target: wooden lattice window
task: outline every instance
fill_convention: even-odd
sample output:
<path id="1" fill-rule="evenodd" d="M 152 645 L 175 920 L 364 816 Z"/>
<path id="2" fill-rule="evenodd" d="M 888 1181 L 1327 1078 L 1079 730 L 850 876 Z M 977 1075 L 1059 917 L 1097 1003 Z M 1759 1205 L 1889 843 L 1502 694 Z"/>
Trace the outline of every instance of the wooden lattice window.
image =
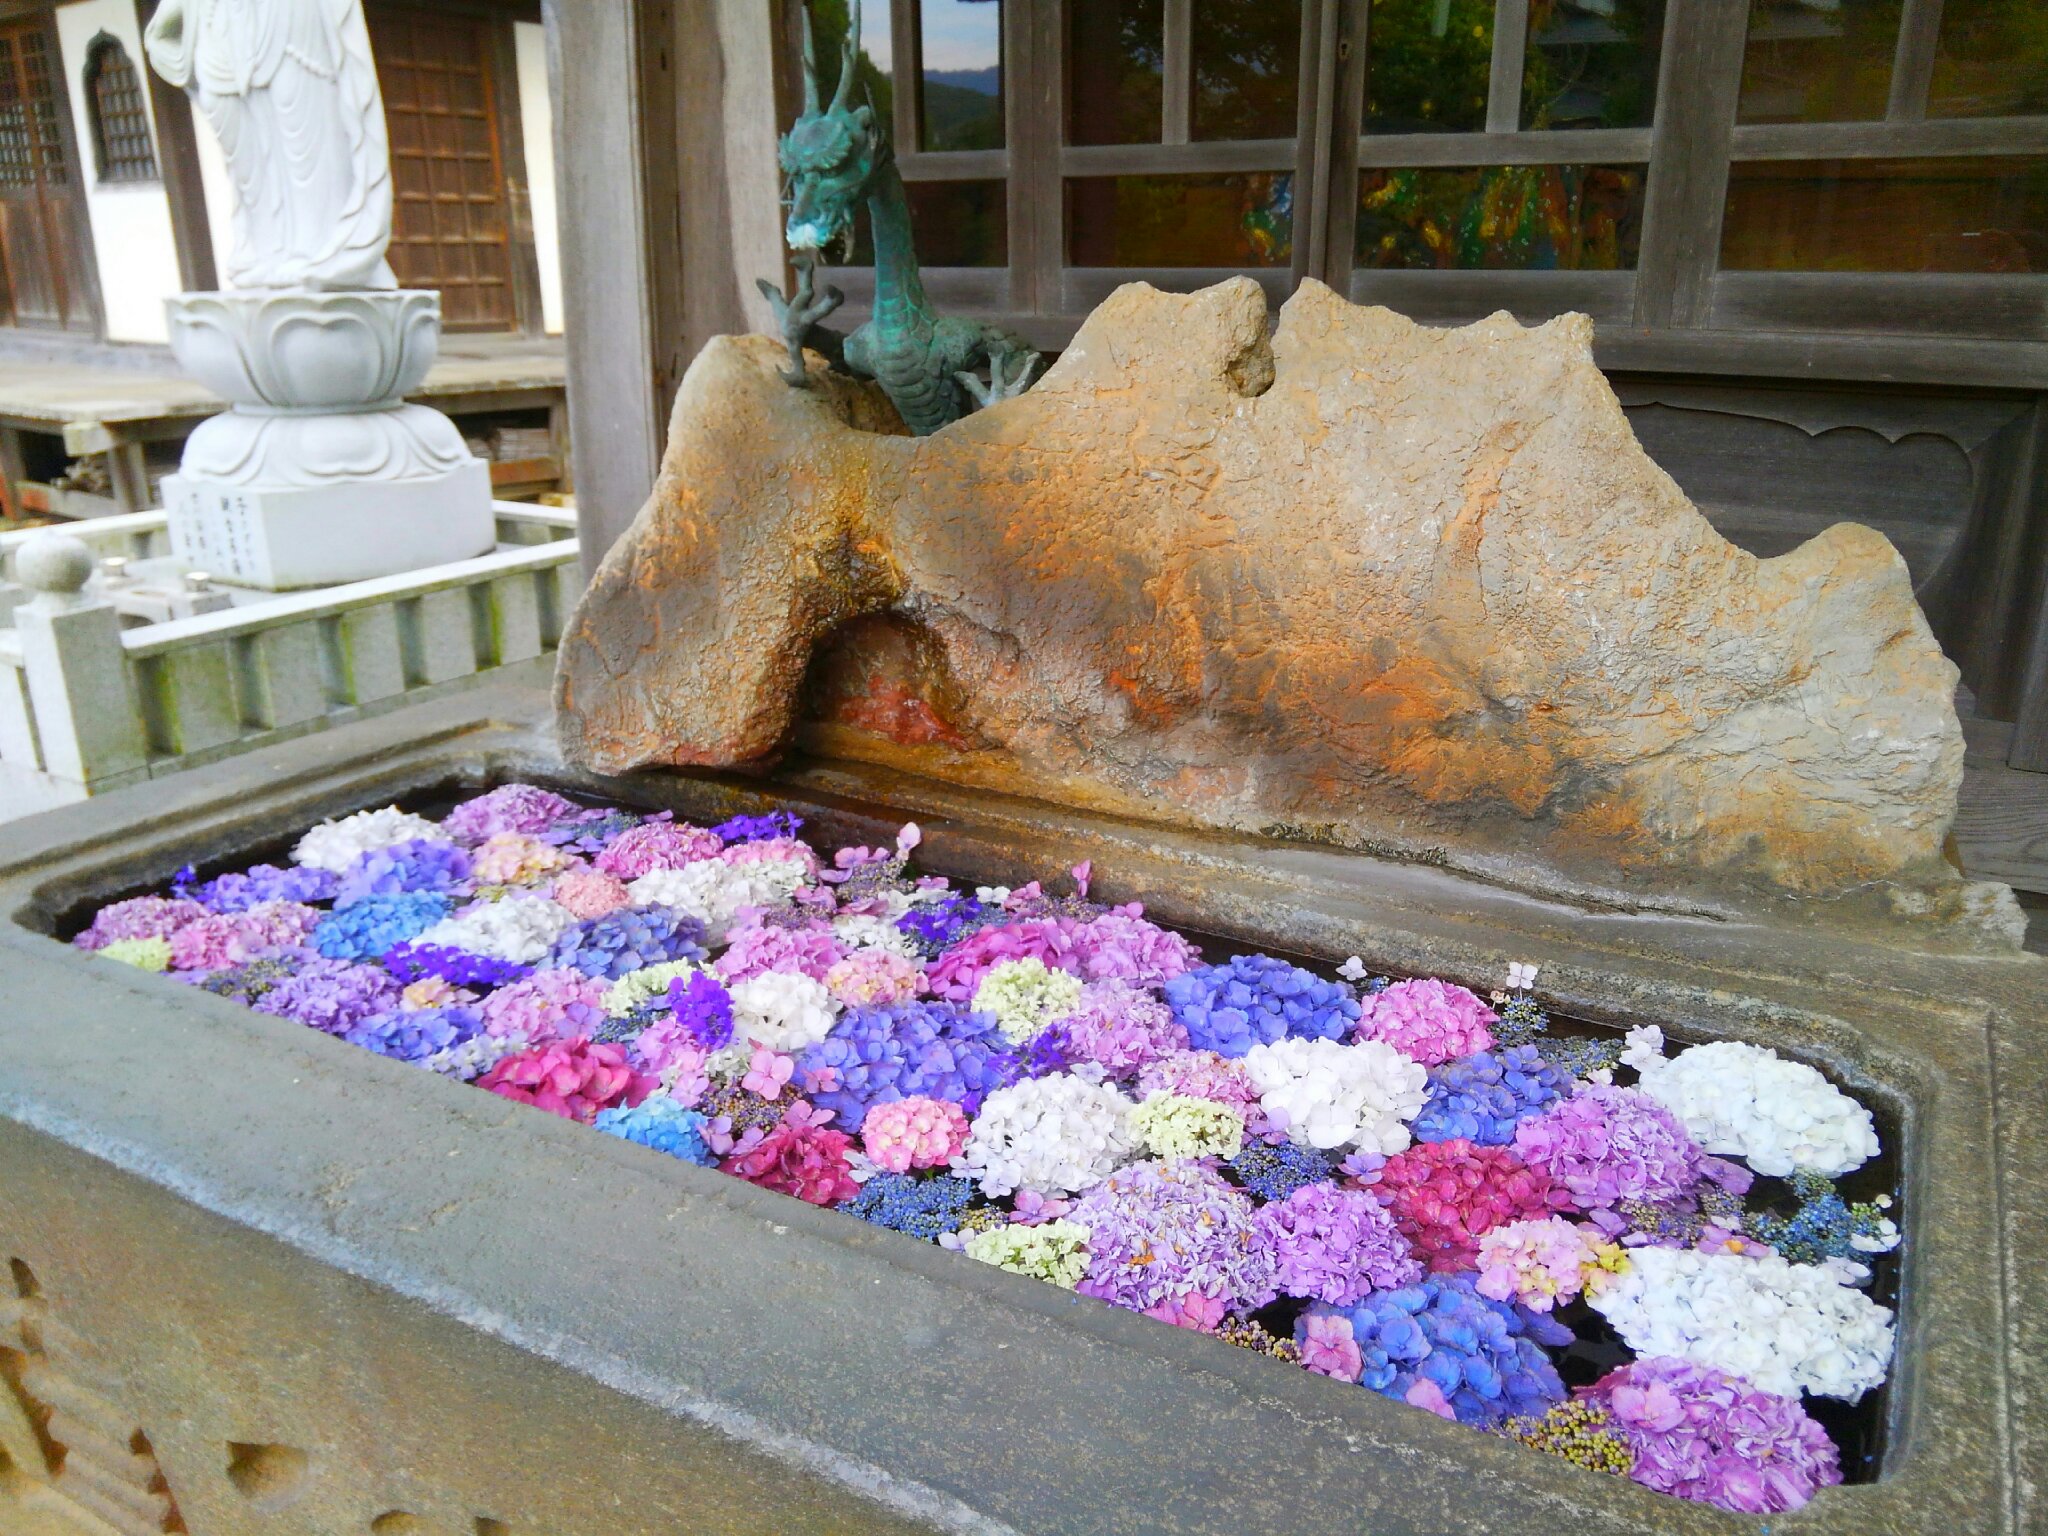
<path id="1" fill-rule="evenodd" d="M 64 150 L 49 74 L 49 49 L 40 32 L 23 28 L 0 34 L 0 186 L 31 188 L 46 183 L 62 183 L 66 175 Z"/>
<path id="2" fill-rule="evenodd" d="M 388 129 L 395 197 L 394 234 L 388 257 L 400 285 L 440 291 L 444 324 L 450 330 L 511 330 L 517 325 L 505 180 L 500 145 L 488 23 L 458 14 L 378 9 L 368 13 Z"/>
<path id="3" fill-rule="evenodd" d="M 103 182 L 132 182 L 156 180 L 158 170 L 151 139 L 143 82 L 121 42 L 103 31 L 89 44 L 84 80 L 98 178 Z"/>

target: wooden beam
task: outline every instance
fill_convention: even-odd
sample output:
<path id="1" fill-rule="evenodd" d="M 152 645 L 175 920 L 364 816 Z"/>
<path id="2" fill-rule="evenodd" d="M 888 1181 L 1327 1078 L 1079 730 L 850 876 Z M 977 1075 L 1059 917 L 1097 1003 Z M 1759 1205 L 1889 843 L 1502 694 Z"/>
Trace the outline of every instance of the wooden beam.
<path id="1" fill-rule="evenodd" d="M 922 122 L 923 118 L 921 41 L 922 35 L 920 0 L 868 0 L 869 5 L 882 4 L 889 8 L 891 37 L 892 113 L 891 138 L 899 156 L 923 150 Z"/>
<path id="2" fill-rule="evenodd" d="M 525 150 L 525 131 L 519 87 L 514 20 L 505 15 L 483 20 L 487 63 L 506 203 L 508 251 L 516 328 L 530 338 L 544 335 L 538 255 Z"/>
<path id="3" fill-rule="evenodd" d="M 1529 0 L 1497 0 L 1494 25 L 1486 119 L 1488 133 L 1512 133 L 1519 130 L 1529 15 Z"/>
<path id="4" fill-rule="evenodd" d="M 1162 108 L 1161 143 L 1171 145 L 1184 145 L 1190 142 L 1193 79 L 1192 56 L 1192 0 L 1164 0 L 1162 54 Z"/>
<path id="5" fill-rule="evenodd" d="M 1896 47 L 1885 118 L 1894 122 L 1919 122 L 1925 118 L 1935 56 L 1938 46 L 1943 0 L 1905 0 Z"/>
<path id="6" fill-rule="evenodd" d="M 2048 152 L 2048 117 L 2011 117 L 1903 122 L 1878 121 L 1853 123 L 1740 125 L 1733 131 L 1732 152 L 1736 160 L 1784 160 L 2033 154 Z"/>
<path id="7" fill-rule="evenodd" d="M 1007 187 L 1010 310 L 1031 314 L 1058 308 L 1064 255 L 1065 205 L 1061 146 L 1065 128 L 1064 48 L 1066 9 L 1061 0 L 1024 4 L 1012 2 L 1001 7 L 1003 84 L 1009 167 Z M 1065 0 L 1083 5 L 1091 0 Z"/>
<path id="8" fill-rule="evenodd" d="M 1412 168 L 1516 165 L 1644 163 L 1650 159 L 1654 142 L 1651 129 L 1574 129 L 1507 133 L 1437 133 L 1366 135 L 1357 140 L 1358 167 Z"/>
<path id="9" fill-rule="evenodd" d="M 1312 273 L 1320 279 L 1327 267 L 1328 230 L 1322 214 L 1324 196 L 1329 189 L 1331 159 L 1335 149 L 1334 123 L 1338 88 L 1336 33 L 1340 0 L 1302 0 L 1297 78 L 1300 83 L 1297 125 L 1297 150 L 1293 175 L 1293 221 L 1291 289 Z"/>
<path id="10" fill-rule="evenodd" d="M 1724 215 L 1730 151 L 1747 34 L 1748 7 L 1734 2 L 1673 6 L 1667 11 L 1640 252 L 1636 318 L 1639 325 L 1656 328 L 1698 326 L 1707 319 Z"/>
<path id="11" fill-rule="evenodd" d="M 143 58 L 134 63 L 147 80 L 160 170 L 169 209 L 181 283 L 186 291 L 217 290 L 219 284 L 190 101 L 186 93 L 163 79 Z M 137 0 L 137 26 L 146 31 L 159 0 Z"/>

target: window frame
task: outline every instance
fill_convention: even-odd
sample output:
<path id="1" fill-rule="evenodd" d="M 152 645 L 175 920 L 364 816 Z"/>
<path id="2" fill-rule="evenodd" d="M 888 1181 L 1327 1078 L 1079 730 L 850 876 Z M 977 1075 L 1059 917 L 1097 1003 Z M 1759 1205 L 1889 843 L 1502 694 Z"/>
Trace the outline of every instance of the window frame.
<path id="1" fill-rule="evenodd" d="M 102 29 L 87 44 L 80 77 L 93 156 L 95 186 L 132 187 L 159 185 L 163 180 L 162 161 L 150 108 L 147 76 L 139 69 L 122 41 L 112 33 Z M 143 143 L 148 155 L 147 170 L 110 171 L 111 156 L 101 86 L 105 64 L 110 56 L 117 56 L 133 80 L 134 103 L 133 114 L 138 120 Z"/>

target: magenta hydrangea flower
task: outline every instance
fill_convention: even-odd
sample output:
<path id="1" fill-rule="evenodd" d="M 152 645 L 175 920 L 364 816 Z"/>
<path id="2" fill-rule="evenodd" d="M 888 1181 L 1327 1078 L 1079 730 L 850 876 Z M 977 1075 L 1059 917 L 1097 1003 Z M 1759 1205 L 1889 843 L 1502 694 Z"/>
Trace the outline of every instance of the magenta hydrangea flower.
<path id="1" fill-rule="evenodd" d="M 529 784 L 508 784 L 459 803 L 442 821 L 442 829 L 461 843 L 479 844 L 495 834 L 508 832 L 534 838 L 550 829 L 556 822 L 579 811 L 581 807 L 562 796 Z"/>
<path id="2" fill-rule="evenodd" d="M 1304 1318 L 1298 1345 L 1301 1363 L 1308 1370 L 1354 1384 L 1358 1382 L 1363 1368 L 1363 1356 L 1349 1318 L 1332 1314 L 1310 1314 Z"/>
<path id="3" fill-rule="evenodd" d="M 698 860 L 717 856 L 725 844 L 714 832 L 685 823 L 650 821 L 622 832 L 593 860 L 597 869 L 628 883 L 656 869 L 676 869 Z"/>
<path id="4" fill-rule="evenodd" d="M 1388 1208 L 1415 1255 L 1435 1274 L 1475 1269 L 1480 1235 L 1508 1222 L 1543 1218 L 1571 1204 L 1541 1169 L 1529 1167 L 1509 1148 L 1476 1146 L 1467 1140 L 1417 1144 L 1389 1158 L 1377 1171 L 1360 1178 Z"/>
<path id="5" fill-rule="evenodd" d="M 1663 1201 L 1689 1194 L 1701 1178 L 1703 1154 L 1674 1115 L 1645 1093 L 1629 1088 L 1593 1085 L 1518 1125 L 1514 1145 L 1519 1156 L 1531 1167 L 1543 1169 L 1585 1211 L 1605 1210 L 1624 1200 Z"/>
<path id="6" fill-rule="evenodd" d="M 1491 1049 L 1494 1042 L 1490 1027 L 1499 1017 L 1476 995 L 1464 987 L 1432 978 L 1398 982 L 1363 998 L 1354 1040 L 1380 1040 L 1429 1067 Z"/>
<path id="7" fill-rule="evenodd" d="M 1248 1127 L 1263 1123 L 1259 1088 L 1242 1063 L 1211 1051 L 1176 1050 L 1143 1065 L 1138 1075 L 1138 1096 L 1140 1100 L 1156 1091 L 1208 1099 L 1231 1107 L 1245 1117 Z"/>
<path id="8" fill-rule="evenodd" d="M 180 927 L 209 915 L 207 909 L 196 901 L 156 896 L 142 896 L 112 903 L 97 912 L 91 925 L 73 940 L 75 947 L 94 952 L 109 943 L 125 939 L 158 938 L 169 940 Z"/>
<path id="9" fill-rule="evenodd" d="M 1152 1307 L 1144 1309 L 1144 1316 L 1197 1332 L 1216 1333 L 1227 1314 L 1224 1300 L 1199 1291 L 1190 1291 L 1176 1297 L 1171 1297 Z"/>
<path id="10" fill-rule="evenodd" d="M 800 974 L 822 982 L 845 954 L 826 922 L 798 927 L 751 924 L 729 930 L 728 947 L 711 968 L 729 985 L 768 972 Z"/>
<path id="11" fill-rule="evenodd" d="M 1344 1306 L 1353 1305 L 1371 1291 L 1408 1285 L 1422 1278 L 1425 1268 L 1413 1257 L 1390 1212 L 1368 1192 L 1310 1183 L 1259 1209 L 1256 1220 L 1262 1238 L 1274 1254 L 1278 1287 L 1282 1294 Z"/>
<path id="12" fill-rule="evenodd" d="M 1116 1076 L 1130 1074 L 1172 1053 L 1188 1050 L 1188 1032 L 1160 998 L 1124 980 L 1110 979 L 1087 983 L 1075 1010 L 1062 1021 L 1069 1037 L 1069 1054 L 1072 1059 L 1094 1061 Z"/>
<path id="13" fill-rule="evenodd" d="M 748 1132 L 721 1165 L 722 1170 L 750 1182 L 820 1205 L 833 1205 L 853 1198 L 859 1191 L 848 1157 L 853 1142 L 846 1133 L 826 1127 L 832 1116 L 798 1099 L 771 1130 Z"/>
<path id="14" fill-rule="evenodd" d="M 1200 964 L 1200 950 L 1184 937 L 1144 919 L 1141 906 L 1135 903 L 1115 908 L 1071 929 L 1070 936 L 1083 978 L 1090 981 L 1119 980 L 1142 986 L 1158 986 Z"/>
<path id="15" fill-rule="evenodd" d="M 537 1044 L 592 1034 L 605 1020 L 606 985 L 600 980 L 571 969 L 541 970 L 486 997 L 480 1007 L 486 1032 L 497 1038 L 520 1037 Z"/>
<path id="16" fill-rule="evenodd" d="M 1763 1392 L 1731 1374 L 1677 1359 L 1652 1358 L 1635 1361 L 1612 1372 L 1578 1395 L 1607 1408 L 1613 1425 L 1636 1455 L 1631 1478 L 1655 1490 L 1745 1514 L 1768 1514 L 1798 1509 L 1820 1488 L 1842 1483 L 1837 1447 L 1797 1399 Z"/>
<path id="17" fill-rule="evenodd" d="M 928 969 L 928 984 L 933 996 L 949 1001 L 970 1002 L 987 972 L 1003 962 L 1028 958 L 1038 959 L 1050 969 L 1060 969 L 1078 974 L 1079 962 L 1070 936 L 1071 920 L 1054 918 L 1029 920 L 981 928 L 951 948 Z"/>
<path id="18" fill-rule="evenodd" d="M 1202 1163 L 1148 1161 L 1117 1170 L 1076 1201 L 1070 1219 L 1090 1232 L 1088 1271 L 1077 1290 L 1140 1312 L 1197 1292 L 1220 1299 L 1236 1310 L 1264 1307 L 1276 1294 L 1274 1254 L 1262 1239 L 1250 1200 Z"/>
<path id="19" fill-rule="evenodd" d="M 637 1105 L 659 1086 L 655 1078 L 633 1070 L 621 1045 L 597 1044 L 580 1037 L 523 1051 L 499 1060 L 477 1083 L 494 1093 L 588 1125 L 599 1111 L 621 1105 Z"/>
<path id="20" fill-rule="evenodd" d="M 631 905 L 631 897 L 624 883 L 613 875 L 597 869 L 570 869 L 558 876 L 549 890 L 550 898 L 580 920 L 590 921 Z"/>
<path id="21" fill-rule="evenodd" d="M 920 1096 L 870 1106 L 860 1126 L 864 1151 L 872 1162 L 885 1171 L 895 1173 L 944 1166 L 965 1148 L 969 1132 L 969 1121 L 958 1105 L 949 1101 Z"/>

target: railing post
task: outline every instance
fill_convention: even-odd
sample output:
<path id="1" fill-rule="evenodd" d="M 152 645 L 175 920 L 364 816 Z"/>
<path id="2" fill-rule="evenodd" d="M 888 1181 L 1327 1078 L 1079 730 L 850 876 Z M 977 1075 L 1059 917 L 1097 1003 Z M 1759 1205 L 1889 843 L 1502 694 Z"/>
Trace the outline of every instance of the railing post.
<path id="1" fill-rule="evenodd" d="M 33 595 L 13 615 L 45 773 L 58 779 L 99 790 L 142 774 L 148 762 L 143 727 L 133 701 L 118 614 L 112 605 L 84 591 L 95 564 L 87 544 L 67 534 L 49 532 L 25 542 L 16 557 L 17 575 Z"/>

